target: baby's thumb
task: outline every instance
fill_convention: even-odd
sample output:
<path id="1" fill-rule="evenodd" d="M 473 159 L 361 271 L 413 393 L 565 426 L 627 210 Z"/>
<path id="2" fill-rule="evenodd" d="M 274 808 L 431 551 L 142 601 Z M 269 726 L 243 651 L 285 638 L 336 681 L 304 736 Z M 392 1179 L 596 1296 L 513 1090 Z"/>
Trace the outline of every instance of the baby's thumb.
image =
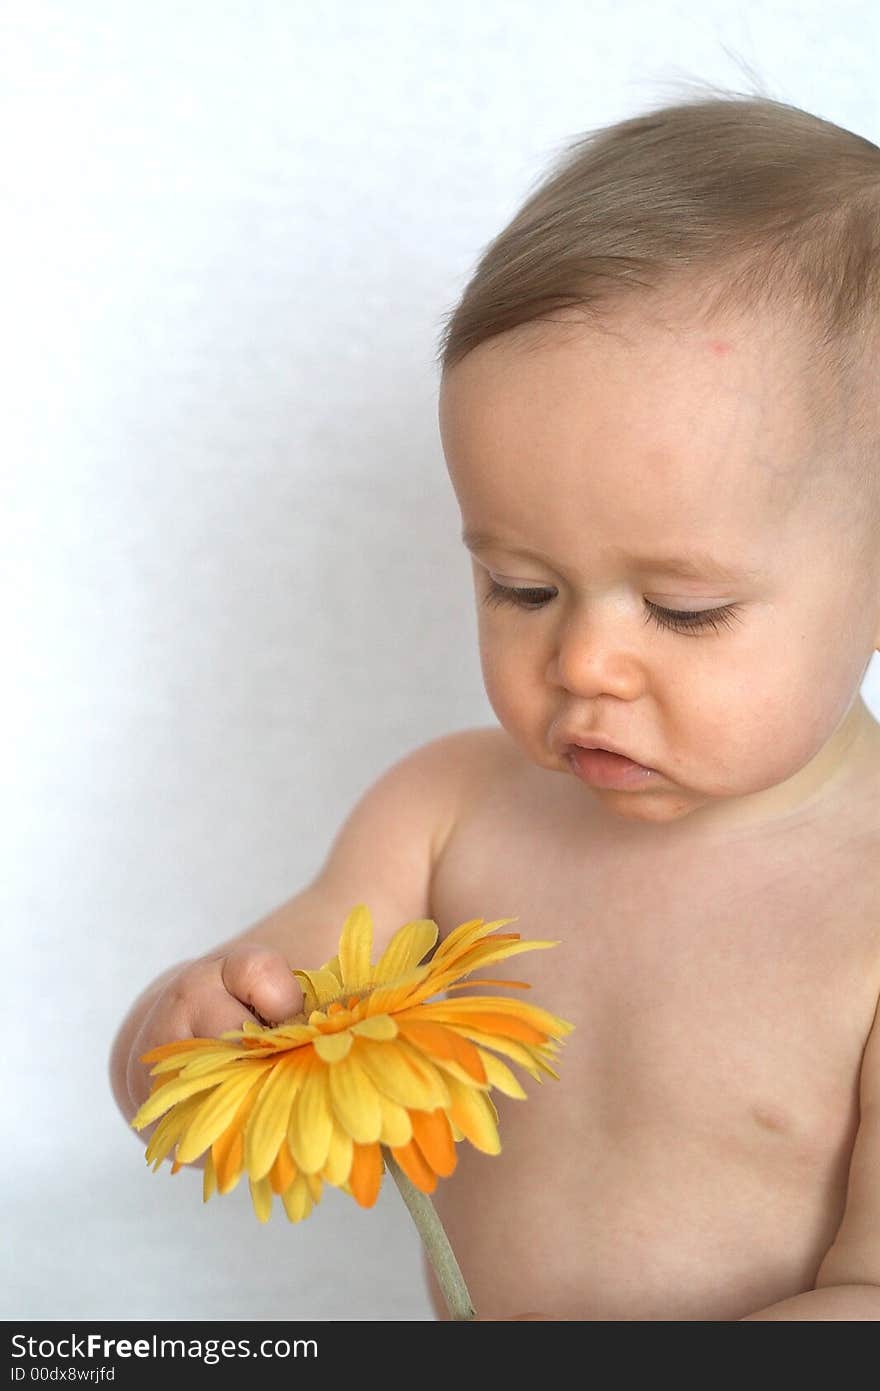
<path id="1" fill-rule="evenodd" d="M 258 1019 L 267 1024 L 282 1024 L 301 1012 L 303 1005 L 302 990 L 283 954 L 274 948 L 257 944 L 244 944 L 231 950 L 224 962 L 222 976 L 226 990 L 249 1007 Z"/>

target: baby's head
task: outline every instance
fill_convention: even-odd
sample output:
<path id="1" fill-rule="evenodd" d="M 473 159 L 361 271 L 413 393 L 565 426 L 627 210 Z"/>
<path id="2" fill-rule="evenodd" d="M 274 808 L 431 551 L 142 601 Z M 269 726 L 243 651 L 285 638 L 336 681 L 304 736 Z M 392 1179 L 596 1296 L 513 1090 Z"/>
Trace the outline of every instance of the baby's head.
<path id="1" fill-rule="evenodd" d="M 878 729 L 858 695 L 880 628 L 880 148 L 851 133 L 772 99 L 725 95 L 686 102 L 626 121 L 579 141 L 490 245 L 447 323 L 441 343 L 440 429 L 474 567 L 482 664 L 487 693 L 500 722 L 534 763 L 573 776 L 568 747 L 578 740 L 606 742 L 656 773 L 631 790 L 592 789 L 605 808 L 626 820 L 663 824 L 691 817 L 693 825 L 750 825 L 816 805 L 847 774 Z"/>

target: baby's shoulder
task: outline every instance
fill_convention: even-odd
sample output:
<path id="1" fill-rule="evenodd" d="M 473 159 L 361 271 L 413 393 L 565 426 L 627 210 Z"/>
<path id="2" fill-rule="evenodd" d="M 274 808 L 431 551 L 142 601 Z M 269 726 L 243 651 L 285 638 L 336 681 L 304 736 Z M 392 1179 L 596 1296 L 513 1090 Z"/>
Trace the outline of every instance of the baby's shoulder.
<path id="1" fill-rule="evenodd" d="M 436 751 L 437 755 L 449 759 L 465 777 L 476 766 L 512 767 L 522 760 L 522 756 L 506 731 L 499 726 L 477 726 L 455 731 L 439 737 L 422 746 L 425 751 Z"/>
<path id="2" fill-rule="evenodd" d="M 455 731 L 433 739 L 419 747 L 412 756 L 435 791 L 434 804 L 437 817 L 435 830 L 433 860 L 437 862 L 464 812 L 471 812 L 484 796 L 498 786 L 499 781 L 514 776 L 523 763 L 523 757 L 502 727 L 480 726 Z"/>
<path id="3" fill-rule="evenodd" d="M 410 767 L 410 786 L 414 780 L 423 791 L 432 822 L 431 857 L 432 869 L 436 869 L 455 835 L 456 830 L 473 824 L 488 800 L 497 805 L 499 798 L 518 800 L 518 782 L 528 767 L 528 762 L 502 727 L 480 727 L 462 729 L 432 739 L 415 749 L 406 760 Z"/>

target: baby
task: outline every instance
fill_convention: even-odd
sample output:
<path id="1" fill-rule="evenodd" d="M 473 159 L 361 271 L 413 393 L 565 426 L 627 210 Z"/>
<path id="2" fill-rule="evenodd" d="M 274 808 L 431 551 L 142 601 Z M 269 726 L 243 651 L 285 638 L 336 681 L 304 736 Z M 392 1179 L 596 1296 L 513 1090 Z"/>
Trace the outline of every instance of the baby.
<path id="1" fill-rule="evenodd" d="M 166 972 L 134 1003 L 112 1050 L 113 1091 L 128 1120 L 150 1090 L 142 1053 L 163 1042 L 239 1028 L 244 1018 L 280 1023 L 302 1007 L 291 966 L 315 966 L 335 955 L 341 922 L 358 902 L 372 909 L 377 953 L 403 922 L 432 917 L 443 935 L 467 919 L 516 916 L 516 931 L 562 944 L 492 973 L 531 981 L 534 1001 L 576 1025 L 561 1054 L 559 1077 L 518 1102 L 497 1095 L 503 1153 L 489 1159 L 463 1142 L 455 1175 L 440 1183 L 434 1199 L 481 1318 L 545 1317 L 574 1320 L 880 1320 L 880 1023 L 872 1029 L 880 991 L 880 729 L 859 694 L 880 630 L 880 148 L 851 133 L 775 100 L 725 95 L 680 102 L 600 131 L 575 144 L 485 253 L 445 329 L 439 411 L 442 442 L 473 565 L 484 685 L 500 726 L 452 733 L 411 752 L 383 774 L 352 809 L 315 880 L 242 935 Z"/>

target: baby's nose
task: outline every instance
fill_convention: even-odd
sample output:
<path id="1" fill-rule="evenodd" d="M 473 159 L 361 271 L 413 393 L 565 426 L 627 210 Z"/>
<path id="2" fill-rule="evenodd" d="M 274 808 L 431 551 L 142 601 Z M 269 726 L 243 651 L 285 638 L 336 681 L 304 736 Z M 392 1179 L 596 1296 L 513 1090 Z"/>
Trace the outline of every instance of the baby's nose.
<path id="1" fill-rule="evenodd" d="M 613 695 L 620 699 L 634 699 L 642 692 L 645 682 L 644 660 L 629 632 L 629 624 L 610 611 L 601 616 L 596 610 L 588 614 L 582 608 L 578 613 L 569 617 L 561 627 L 557 635 L 547 673 L 549 681 L 580 697 L 591 698 L 604 694 Z"/>

